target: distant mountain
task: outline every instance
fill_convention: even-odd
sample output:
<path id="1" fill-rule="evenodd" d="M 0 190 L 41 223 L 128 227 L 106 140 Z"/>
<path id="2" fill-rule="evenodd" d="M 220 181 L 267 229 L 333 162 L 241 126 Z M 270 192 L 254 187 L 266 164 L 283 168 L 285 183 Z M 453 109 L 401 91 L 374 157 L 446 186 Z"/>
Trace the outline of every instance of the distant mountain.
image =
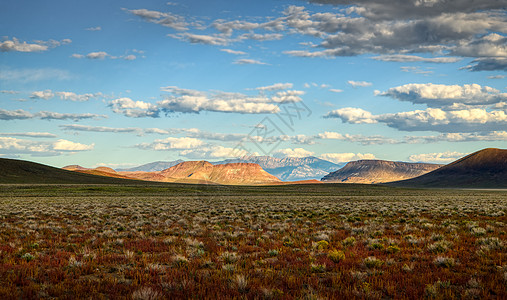
<path id="1" fill-rule="evenodd" d="M 71 165 L 61 168 L 69 171 L 73 171 L 81 173 L 95 175 L 102 176 L 119 178 L 128 179 L 141 179 L 118 174 L 114 169 L 107 167 L 99 167 L 91 169 L 89 168 L 85 168 L 78 165 Z"/>
<path id="2" fill-rule="evenodd" d="M 414 187 L 460 188 L 507 188 L 507 149 L 488 148 L 473 153 L 431 172 L 413 179 L 390 183 L 388 185 Z"/>
<path id="3" fill-rule="evenodd" d="M 161 171 L 167 169 L 180 163 L 185 161 L 178 159 L 180 160 L 172 161 L 158 161 L 150 163 L 149 163 L 135 167 L 129 168 L 117 169 L 117 171 L 121 171 L 134 172 L 139 171 L 148 172 Z"/>
<path id="4" fill-rule="evenodd" d="M 190 161 L 188 162 L 184 162 L 165 170 L 161 171 L 160 174 L 166 178 L 166 181 L 177 182 L 190 182 L 228 184 L 269 184 L 281 181 L 279 179 L 263 170 L 258 164 L 248 163 L 233 163 L 214 165 L 206 161 Z"/>
<path id="5" fill-rule="evenodd" d="M 369 184 L 389 182 L 407 179 L 419 176 L 434 170 L 442 166 L 437 164 L 415 163 L 398 162 L 379 160 L 359 160 L 357 161 L 349 162 L 342 168 L 323 177 L 321 180 L 325 182 L 356 183 L 360 183 Z"/>
<path id="6" fill-rule="evenodd" d="M 140 183 L 140 181 L 128 180 L 117 178 L 99 176 L 70 171 L 28 161 L 2 158 L 0 158 L 0 183 L 13 183 L 36 184 L 133 184 Z"/>
<path id="7" fill-rule="evenodd" d="M 282 158 L 278 158 L 267 156 L 245 156 L 238 158 L 215 162 L 212 164 L 239 163 L 254 163 L 258 164 L 267 172 L 285 181 L 293 181 L 318 179 L 327 174 L 338 169 L 342 166 L 331 162 L 314 157 L 308 157 L 298 158 L 292 157 Z"/>

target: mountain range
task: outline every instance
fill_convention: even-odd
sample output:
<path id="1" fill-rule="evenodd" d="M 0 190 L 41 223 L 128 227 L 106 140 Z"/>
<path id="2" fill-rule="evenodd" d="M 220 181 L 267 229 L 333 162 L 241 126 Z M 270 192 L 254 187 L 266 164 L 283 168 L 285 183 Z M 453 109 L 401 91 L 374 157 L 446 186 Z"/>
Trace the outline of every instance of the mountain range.
<path id="1" fill-rule="evenodd" d="M 321 159 L 314 157 L 306 157 L 298 158 L 294 157 L 282 158 L 278 158 L 267 156 L 244 156 L 239 158 L 223 160 L 223 161 L 210 162 L 215 165 L 234 163 L 254 163 L 259 165 L 268 173 L 284 181 L 300 181 L 316 179 L 318 180 L 330 172 L 337 170 L 345 164 L 337 164 Z M 177 160 L 175 161 L 160 161 L 149 163 L 135 167 L 130 168 L 118 169 L 115 171 L 124 172 L 135 172 L 139 171 L 148 172 L 153 172 L 162 171 L 183 162 L 183 160 Z"/>
<path id="2" fill-rule="evenodd" d="M 161 171 L 146 172 L 144 171 L 122 171 L 118 172 L 113 169 L 105 167 L 101 167 L 90 169 L 75 165 L 67 166 L 62 169 L 88 174 L 106 176 L 118 178 L 143 180 L 147 181 L 168 182 L 188 183 L 209 184 L 249 185 L 272 184 L 281 183 L 281 180 L 263 170 L 258 164 L 248 163 L 231 163 L 214 165 L 206 161 L 189 161 L 183 162 Z"/>
<path id="3" fill-rule="evenodd" d="M 67 166 L 64 170 L 28 161 L 0 158 L 0 183 L 28 183 L 32 184 L 61 183 L 129 184 L 142 183 L 148 181 L 188 183 L 222 184 L 229 185 L 276 185 L 292 183 L 320 183 L 316 180 L 310 180 L 295 182 L 283 181 L 264 170 L 259 164 L 238 162 L 224 163 L 220 164 L 203 161 L 182 162 L 178 164 L 160 171 L 147 172 L 143 171 L 119 171 L 106 167 L 100 167 L 92 169 L 86 168 L 76 165 Z M 374 160 L 362 160 L 348 163 L 345 167 L 331 172 L 322 178 L 322 182 L 359 183 L 379 183 L 391 186 L 425 188 L 507 188 L 507 150 L 502 149 L 489 148 L 475 152 L 445 166 L 417 163 L 409 163 Z M 275 169 L 280 168 L 277 160 L 264 159 L 266 165 Z M 306 160 L 300 159 L 301 164 L 305 164 Z"/>
<path id="4" fill-rule="evenodd" d="M 359 160 L 357 161 L 349 162 L 342 168 L 323 177 L 321 180 L 325 182 L 344 183 L 355 183 L 372 184 L 396 181 L 413 178 L 427 173 L 443 166 L 438 164 L 417 163 L 397 162 L 381 160 Z"/>
<path id="5" fill-rule="evenodd" d="M 267 156 L 243 156 L 243 157 L 216 162 L 213 164 L 236 163 L 254 163 L 258 164 L 266 171 L 284 181 L 309 180 L 314 179 L 319 179 L 329 173 L 338 169 L 343 166 L 343 164 L 339 165 L 319 158 L 310 156 L 301 158 L 297 157 L 278 158 Z"/>

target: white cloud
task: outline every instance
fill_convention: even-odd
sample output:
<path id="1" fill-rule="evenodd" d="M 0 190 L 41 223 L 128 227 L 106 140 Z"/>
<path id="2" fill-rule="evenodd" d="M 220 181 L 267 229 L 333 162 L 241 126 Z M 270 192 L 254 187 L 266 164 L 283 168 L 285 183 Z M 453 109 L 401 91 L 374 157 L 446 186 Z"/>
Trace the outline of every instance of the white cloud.
<path id="1" fill-rule="evenodd" d="M 62 139 L 59 139 L 57 142 L 53 143 L 53 148 L 54 150 L 63 151 L 68 151 L 72 152 L 79 151 L 86 151 L 91 150 L 94 148 L 94 144 L 88 145 L 74 142 Z"/>
<path id="2" fill-rule="evenodd" d="M 169 97 L 168 99 L 158 102 L 160 108 L 167 112 L 174 112 L 197 113 L 204 111 L 206 111 L 252 114 L 271 113 L 276 113 L 280 110 L 277 105 L 269 103 L 265 103 L 266 99 L 262 102 L 255 98 L 242 98 L 232 99 L 210 98 L 203 96 L 190 96 L 184 95 L 179 97 Z"/>
<path id="3" fill-rule="evenodd" d="M 23 137 L 42 138 L 53 138 L 58 137 L 54 134 L 53 134 L 45 132 L 24 132 L 22 133 L 0 133 L 0 136 L 18 136 Z"/>
<path id="4" fill-rule="evenodd" d="M 229 49 L 221 49 L 219 50 L 230 54 L 239 55 L 245 55 L 248 53 L 241 51 L 240 51 Z"/>
<path id="5" fill-rule="evenodd" d="M 122 114 L 128 117 L 140 118 L 141 117 L 159 117 L 159 109 L 156 105 L 149 103 L 141 101 L 135 101 L 129 98 L 119 98 L 114 100 L 110 101 L 109 105 L 115 113 Z"/>
<path id="6" fill-rule="evenodd" d="M 367 87 L 372 85 L 372 83 L 371 82 L 361 81 L 357 81 L 349 80 L 347 83 L 353 87 L 355 88 L 358 87 Z"/>
<path id="7" fill-rule="evenodd" d="M 306 157 L 311 156 L 315 153 L 314 152 L 306 150 L 302 148 L 298 148 L 290 149 L 292 148 L 288 148 L 284 149 L 281 149 L 274 152 L 274 156 L 287 157 Z"/>
<path id="8" fill-rule="evenodd" d="M 256 90 L 263 91 L 269 91 L 282 90 L 289 89 L 293 87 L 293 84 L 291 83 L 275 83 L 275 84 L 267 86 L 257 87 Z"/>
<path id="9" fill-rule="evenodd" d="M 249 64 L 266 65 L 268 65 L 269 64 L 262 62 L 258 60 L 250 59 L 238 59 L 233 62 L 234 64 L 238 64 L 242 65 Z"/>
<path id="10" fill-rule="evenodd" d="M 90 100 L 90 99 L 102 96 L 102 93 L 88 93 L 80 95 L 73 92 L 54 92 L 50 90 L 46 90 L 44 91 L 38 91 L 32 92 L 30 98 L 33 99 L 43 99 L 47 100 L 52 98 L 56 96 L 60 97 L 62 100 L 66 100 L 77 101 L 81 102 Z"/>
<path id="11" fill-rule="evenodd" d="M 169 137 L 164 139 L 158 139 L 151 143 L 143 143 L 135 145 L 135 147 L 146 150 L 155 150 L 159 151 L 168 150 L 175 150 L 194 149 L 202 146 L 205 144 L 201 140 L 193 138 L 185 137 L 177 138 L 179 137 Z"/>
<path id="12" fill-rule="evenodd" d="M 39 52 L 46 51 L 50 48 L 53 48 L 58 46 L 67 44 L 71 43 L 71 39 L 66 39 L 59 41 L 52 40 L 46 41 L 34 41 L 34 43 L 20 42 L 17 38 L 13 37 L 12 40 L 6 40 L 0 43 L 0 52 L 9 52 L 13 51 L 18 52 Z"/>
<path id="13" fill-rule="evenodd" d="M 334 93 L 340 93 L 344 91 L 341 89 L 330 89 L 328 90 Z"/>
<path id="14" fill-rule="evenodd" d="M 341 163 L 358 160 L 373 159 L 375 159 L 375 155 L 368 153 L 363 154 L 361 153 L 325 153 L 321 155 L 320 154 L 319 158 L 330 161 L 336 163 Z"/>
<path id="15" fill-rule="evenodd" d="M 352 124 L 369 123 L 383 123 L 390 127 L 405 131 L 428 131 L 451 132 L 468 132 L 487 131 L 502 130 L 506 128 L 507 124 L 507 116 L 506 112 L 497 110 L 489 111 L 480 108 L 445 111 L 441 109 L 429 108 L 425 110 L 419 110 L 404 112 L 375 115 L 359 108 L 351 108 L 349 107 L 331 111 L 323 117 L 328 118 L 340 118 L 343 122 Z"/>
<path id="16" fill-rule="evenodd" d="M 85 28 L 85 30 L 90 31 L 100 31 L 103 29 L 99 26 L 95 26 L 97 27 L 93 27 Z"/>
<path id="17" fill-rule="evenodd" d="M 370 124 L 377 123 L 376 117 L 371 114 L 371 113 L 360 108 L 346 107 L 348 108 L 343 108 L 331 111 L 324 116 L 324 118 L 340 118 L 343 122 L 347 123 L 358 124 Z"/>
<path id="18" fill-rule="evenodd" d="M 107 57 L 108 56 L 107 52 L 101 51 L 97 52 L 92 52 L 87 54 L 86 57 L 86 58 L 91 59 L 103 59 Z"/>
<path id="19" fill-rule="evenodd" d="M 458 57 L 430 57 L 430 58 L 413 55 L 396 54 L 394 55 L 380 55 L 371 58 L 373 59 L 382 61 L 397 62 L 417 62 L 440 63 L 453 63 L 457 62 L 462 59 Z"/>
<path id="20" fill-rule="evenodd" d="M 144 9 L 136 9 L 132 10 L 124 9 L 126 11 L 132 14 L 140 17 L 146 21 L 158 24 L 167 27 L 180 31 L 187 30 L 189 24 L 185 21 L 184 17 L 174 14 L 167 12 L 162 12 Z"/>
<path id="21" fill-rule="evenodd" d="M 502 93 L 498 90 L 488 86 L 482 86 L 477 84 L 453 85 L 434 84 L 430 83 L 424 84 L 413 84 L 413 83 L 388 89 L 386 92 L 380 93 L 377 95 L 386 96 L 403 101 L 407 101 L 416 104 L 425 104 L 431 107 L 450 107 L 461 104 L 468 105 L 484 105 L 497 103 L 503 101 L 507 101 L 507 93 Z"/>
<path id="22" fill-rule="evenodd" d="M 415 155 L 411 155 L 409 158 L 410 161 L 417 162 L 421 162 L 442 163 L 449 163 L 458 159 L 466 155 L 465 153 L 455 152 L 447 151 L 449 152 L 437 153 L 419 154 Z"/>
<path id="23" fill-rule="evenodd" d="M 82 151 L 89 151 L 94 148 L 94 144 L 88 145 L 69 141 L 61 139 L 55 142 L 37 142 L 29 140 L 7 137 L 0 137 L 0 154 L 9 154 L 13 155 L 20 154 L 30 154 L 33 156 L 50 156 L 66 154 L 70 154 Z"/>
<path id="24" fill-rule="evenodd" d="M 54 95 L 51 90 L 46 90 L 44 91 L 36 91 L 31 94 L 30 98 L 33 99 L 42 99 L 47 100 L 53 97 L 54 97 Z"/>
<path id="25" fill-rule="evenodd" d="M 180 33 L 178 34 L 170 34 L 167 36 L 177 39 L 187 41 L 194 44 L 202 44 L 218 46 L 224 46 L 229 44 L 232 42 L 229 38 L 219 35 L 205 35 L 185 33 Z"/>

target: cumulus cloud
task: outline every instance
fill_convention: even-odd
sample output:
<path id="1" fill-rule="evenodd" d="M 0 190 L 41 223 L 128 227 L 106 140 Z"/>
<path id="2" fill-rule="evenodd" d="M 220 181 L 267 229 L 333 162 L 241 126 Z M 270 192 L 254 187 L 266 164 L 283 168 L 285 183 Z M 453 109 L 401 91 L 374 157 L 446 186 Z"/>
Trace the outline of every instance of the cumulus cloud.
<path id="1" fill-rule="evenodd" d="M 84 151 L 89 151 L 94 148 L 94 144 L 88 145 L 61 139 L 55 142 L 37 142 L 29 140 L 7 137 L 0 137 L 0 154 L 18 155 L 19 154 L 29 154 L 33 156 L 51 156 L 67 154 Z"/>
<path id="2" fill-rule="evenodd" d="M 43 91 L 37 91 L 33 92 L 30 96 L 31 99 L 42 99 L 47 100 L 54 97 L 54 95 L 51 90 L 47 90 Z"/>
<path id="3" fill-rule="evenodd" d="M 502 93 L 498 90 L 488 86 L 483 86 L 476 84 L 466 84 L 462 86 L 456 85 L 449 85 L 426 83 L 428 84 L 408 84 L 388 89 L 387 91 L 378 94 L 382 96 L 386 96 L 403 101 L 407 101 L 416 104 L 425 104 L 430 107 L 450 107 L 461 104 L 468 105 L 483 105 L 494 104 L 503 101 L 507 101 L 507 93 Z"/>
<path id="4" fill-rule="evenodd" d="M 371 159 L 375 159 L 375 155 L 370 153 L 364 153 L 366 154 L 358 153 L 325 153 L 321 155 L 320 154 L 319 158 L 330 161 L 336 163 L 343 163 L 351 161 L 360 160 Z"/>
<path id="5" fill-rule="evenodd" d="M 12 40 L 6 40 L 0 43 L 0 52 L 12 52 L 10 51 L 19 52 L 40 52 L 48 50 L 49 48 L 53 48 L 58 46 L 67 44 L 71 43 L 71 39 L 66 39 L 59 41 L 54 40 L 44 41 L 34 41 L 33 43 L 21 42 L 13 36 Z"/>
<path id="6" fill-rule="evenodd" d="M 21 109 L 15 110 L 11 110 L 0 109 L 0 120 L 16 120 L 29 119 L 35 117 L 29 112 L 25 111 Z"/>
<path id="7" fill-rule="evenodd" d="M 163 139 L 158 139 L 151 143 L 143 143 L 135 145 L 136 148 L 147 150 L 155 150 L 159 151 L 168 150 L 173 150 L 194 149 L 203 146 L 204 142 L 198 139 L 186 137 L 170 137 Z"/>
<path id="8" fill-rule="evenodd" d="M 347 83 L 353 87 L 355 88 L 358 87 L 367 87 L 372 85 L 372 83 L 371 82 L 361 81 L 355 81 L 349 80 Z"/>
<path id="9" fill-rule="evenodd" d="M 347 123 L 358 124 L 370 124 L 377 123 L 376 117 L 371 113 L 360 108 L 345 107 L 345 108 L 338 109 L 327 113 L 323 118 L 340 118 L 343 122 Z"/>
<path id="10" fill-rule="evenodd" d="M 448 152 L 438 153 L 433 153 L 421 154 L 411 155 L 409 158 L 410 161 L 417 162 L 441 163 L 449 163 L 458 159 L 466 155 L 465 153 L 446 151 Z"/>
<path id="11" fill-rule="evenodd" d="M 433 108 L 429 108 L 425 110 L 419 110 L 404 112 L 375 115 L 359 108 L 352 108 L 348 107 L 332 111 L 325 115 L 326 118 L 340 118 L 343 122 L 352 124 L 367 123 L 383 123 L 390 127 L 405 131 L 427 131 L 450 132 L 473 132 L 503 130 L 507 125 L 507 116 L 506 112 L 497 110 L 488 111 L 480 108 L 445 111 L 441 109 Z"/>
<path id="12" fill-rule="evenodd" d="M 129 98 L 120 98 L 110 101 L 109 105 L 115 113 L 122 114 L 128 117 L 140 118 L 141 117 L 153 117 L 155 118 L 159 116 L 159 109 L 157 105 L 141 101 L 135 101 Z"/>
<path id="13" fill-rule="evenodd" d="M 136 16 L 141 17 L 144 21 L 155 23 L 167 27 L 180 31 L 184 31 L 188 29 L 188 23 L 186 22 L 184 17 L 172 13 L 166 12 L 162 12 L 144 9 L 136 9 L 132 10 L 124 9 L 126 11 Z"/>
<path id="14" fill-rule="evenodd" d="M 306 150 L 302 148 L 293 148 L 295 149 L 289 148 L 285 148 L 287 149 L 281 149 L 274 152 L 274 156 L 283 157 L 306 157 L 311 156 L 315 153 L 314 152 Z"/>

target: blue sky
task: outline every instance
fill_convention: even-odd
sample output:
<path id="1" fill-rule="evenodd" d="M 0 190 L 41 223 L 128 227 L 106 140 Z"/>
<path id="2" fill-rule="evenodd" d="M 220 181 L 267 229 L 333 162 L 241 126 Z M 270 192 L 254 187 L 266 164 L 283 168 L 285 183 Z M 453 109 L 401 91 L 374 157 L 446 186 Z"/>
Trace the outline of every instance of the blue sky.
<path id="1" fill-rule="evenodd" d="M 315 156 L 340 163 L 352 160 L 373 158 L 402 161 L 447 163 L 468 153 L 487 147 L 507 148 L 507 1 L 426 0 L 370 1 L 366 0 L 262 1 L 18 1 L 0 2 L 0 153 L 1 157 L 25 159 L 57 166 L 68 165 L 125 167 L 160 160 L 218 160 L 248 154 L 284 156 Z"/>

